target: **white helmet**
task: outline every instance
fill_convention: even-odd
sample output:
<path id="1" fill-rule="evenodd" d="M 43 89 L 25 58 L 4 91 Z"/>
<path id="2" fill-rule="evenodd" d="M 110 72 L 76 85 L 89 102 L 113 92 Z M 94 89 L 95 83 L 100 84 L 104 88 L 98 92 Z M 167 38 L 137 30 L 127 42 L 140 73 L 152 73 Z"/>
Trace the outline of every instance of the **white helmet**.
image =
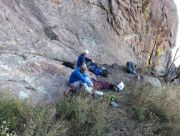
<path id="1" fill-rule="evenodd" d="M 87 49 L 83 51 L 83 53 L 88 54 L 89 54 L 89 51 Z"/>

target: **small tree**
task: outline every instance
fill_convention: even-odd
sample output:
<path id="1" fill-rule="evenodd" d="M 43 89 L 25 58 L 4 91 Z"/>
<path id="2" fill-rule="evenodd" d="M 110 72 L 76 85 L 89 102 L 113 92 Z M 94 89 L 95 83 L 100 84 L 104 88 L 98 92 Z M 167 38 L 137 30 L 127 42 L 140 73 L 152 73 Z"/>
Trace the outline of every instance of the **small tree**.
<path id="1" fill-rule="evenodd" d="M 180 46 L 176 51 L 174 56 L 172 60 L 172 56 L 169 57 L 167 64 L 167 70 L 165 76 L 165 81 L 168 81 L 166 82 L 171 81 L 172 81 L 180 77 L 180 72 L 178 75 L 178 70 L 176 69 L 179 69 L 175 66 L 175 62 L 180 56 L 180 54 L 178 57 L 178 51 L 180 50 Z"/>

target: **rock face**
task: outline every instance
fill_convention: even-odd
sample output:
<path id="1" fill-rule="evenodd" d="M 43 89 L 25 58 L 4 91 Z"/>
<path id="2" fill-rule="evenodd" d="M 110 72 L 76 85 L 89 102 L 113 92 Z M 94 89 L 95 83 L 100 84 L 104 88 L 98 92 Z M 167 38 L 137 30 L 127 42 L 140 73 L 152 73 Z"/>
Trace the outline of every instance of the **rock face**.
<path id="1" fill-rule="evenodd" d="M 35 102 L 50 101 L 57 97 L 65 88 L 65 84 L 71 71 L 61 65 L 63 61 L 75 61 L 80 52 L 86 48 L 90 51 L 90 57 L 99 63 L 113 64 L 115 62 L 121 65 L 125 65 L 127 61 L 133 61 L 144 66 L 150 66 L 159 72 L 163 73 L 168 60 L 169 49 L 175 46 L 175 42 L 177 23 L 177 15 L 175 5 L 172 0 L 86 0 L 0 0 L 0 86 L 0 93 L 3 94 L 9 92 L 19 97 L 28 98 Z"/>

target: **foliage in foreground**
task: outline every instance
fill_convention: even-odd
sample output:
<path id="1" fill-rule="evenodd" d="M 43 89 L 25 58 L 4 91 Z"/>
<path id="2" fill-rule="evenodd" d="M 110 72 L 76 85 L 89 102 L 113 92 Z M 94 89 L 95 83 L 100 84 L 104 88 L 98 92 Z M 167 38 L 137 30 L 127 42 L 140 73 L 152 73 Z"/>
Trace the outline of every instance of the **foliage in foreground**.
<path id="1" fill-rule="evenodd" d="M 64 99 L 60 101 L 55 105 L 49 105 L 45 107 L 39 106 L 34 106 L 36 107 L 25 105 L 19 101 L 13 100 L 0 100 L 0 116 L 1 124 L 0 135 L 3 136 L 11 135 L 14 136 L 18 135 L 29 136 L 55 136 L 78 135 L 90 135 L 94 136 L 94 135 L 98 136 L 102 135 L 104 122 L 105 112 L 102 111 L 105 107 L 102 102 L 98 101 L 91 104 L 92 100 L 90 98 L 81 96 L 76 97 L 71 99 Z"/>
<path id="2" fill-rule="evenodd" d="M 134 116 L 133 114 L 134 119 L 138 121 L 141 125 L 143 123 L 147 124 L 151 124 L 152 128 L 153 135 L 157 135 L 170 136 L 168 135 L 174 136 L 178 136 L 180 133 L 180 92 L 180 88 L 172 86 L 165 86 L 161 88 L 152 88 L 152 87 L 148 85 L 143 85 L 145 86 L 136 86 L 133 91 L 132 94 L 130 102 L 133 106 L 134 110 Z"/>
<path id="3" fill-rule="evenodd" d="M 102 136 L 100 135 L 109 136 L 113 135 L 144 136 L 179 136 L 180 132 L 180 88 L 174 87 L 164 87 L 159 89 L 150 87 L 149 85 L 134 85 L 130 86 L 127 86 L 123 93 L 117 93 L 116 95 L 121 102 L 123 108 L 118 109 L 110 107 L 105 99 L 98 99 L 94 100 L 86 96 L 77 96 L 70 98 L 66 98 L 61 100 L 55 105 L 46 105 L 46 107 L 38 106 L 28 106 L 23 103 L 16 100 L 10 100 L 4 99 L 0 100 L 0 135 L 5 136 L 9 135 L 16 136 L 69 136 L 73 135 L 86 136 Z"/>
<path id="4" fill-rule="evenodd" d="M 81 96 L 77 96 L 77 97 L 70 99 L 66 99 L 62 101 L 57 104 L 57 112 L 61 118 L 62 119 L 68 121 L 71 125 L 68 130 L 68 135 L 77 135 L 101 136 L 102 134 L 105 123 L 105 115 L 106 107 L 107 107 L 103 102 L 97 101 L 93 103 L 91 98 L 86 98 Z"/>

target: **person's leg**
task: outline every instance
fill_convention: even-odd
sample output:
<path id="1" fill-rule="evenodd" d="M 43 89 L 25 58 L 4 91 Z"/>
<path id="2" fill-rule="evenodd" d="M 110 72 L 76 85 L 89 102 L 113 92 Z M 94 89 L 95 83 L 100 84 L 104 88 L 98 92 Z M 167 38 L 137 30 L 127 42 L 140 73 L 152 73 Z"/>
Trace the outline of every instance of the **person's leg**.
<path id="1" fill-rule="evenodd" d="M 81 85 L 81 82 L 79 81 L 77 81 L 69 85 L 74 89 L 79 89 Z"/>
<path id="2" fill-rule="evenodd" d="M 71 86 L 74 91 L 75 89 L 75 93 L 77 93 L 77 95 L 80 91 L 82 83 L 81 81 L 77 81 L 69 85 Z"/>
<path id="3" fill-rule="evenodd" d="M 83 87 L 85 91 L 86 92 L 93 95 L 94 98 L 96 96 L 94 95 L 102 96 L 103 94 L 103 92 L 98 91 L 94 90 L 93 92 L 93 88 L 89 86 L 85 83 L 83 83 Z"/>
<path id="4" fill-rule="evenodd" d="M 84 91 L 90 94 L 94 94 L 93 93 L 92 89 L 93 91 L 92 87 L 88 86 L 87 83 L 83 83 L 83 85 L 82 83 Z"/>
<path id="5" fill-rule="evenodd" d="M 68 90 L 63 93 L 65 94 L 63 95 L 68 96 L 70 92 L 73 94 L 78 92 L 76 91 L 79 91 L 81 86 L 81 82 L 79 81 L 77 81 L 71 84 L 70 85 L 71 89 Z"/>

